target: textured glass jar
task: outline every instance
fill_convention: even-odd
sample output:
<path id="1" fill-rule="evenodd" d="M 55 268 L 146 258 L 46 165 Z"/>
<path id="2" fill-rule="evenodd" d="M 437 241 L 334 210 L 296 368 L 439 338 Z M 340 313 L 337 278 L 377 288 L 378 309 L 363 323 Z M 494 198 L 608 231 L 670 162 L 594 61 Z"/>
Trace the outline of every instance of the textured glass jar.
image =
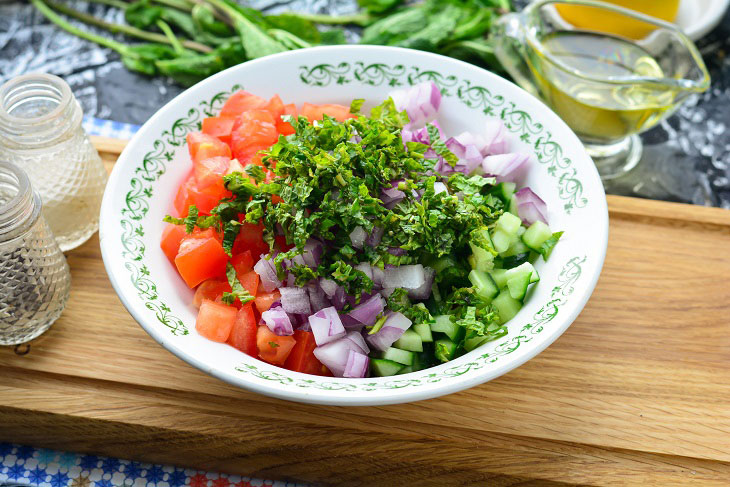
<path id="1" fill-rule="evenodd" d="M 70 271 L 64 256 L 58 246 L 50 229 L 41 213 L 42 204 L 38 193 L 34 192 L 27 175 L 17 166 L 0 160 L 0 345 L 14 345 L 32 340 L 47 330 L 60 315 L 64 308 L 70 292 Z"/>
<path id="2" fill-rule="evenodd" d="M 30 74 L 11 79 L 0 88 L 0 151 L 5 159 L 18 165 L 27 173 L 35 189 L 43 198 L 43 213 L 61 249 L 67 251 L 84 243 L 98 228 L 99 211 L 107 176 L 105 169 L 97 151 L 91 144 L 82 126 L 82 112 L 68 85 L 60 78 L 45 74 Z"/>

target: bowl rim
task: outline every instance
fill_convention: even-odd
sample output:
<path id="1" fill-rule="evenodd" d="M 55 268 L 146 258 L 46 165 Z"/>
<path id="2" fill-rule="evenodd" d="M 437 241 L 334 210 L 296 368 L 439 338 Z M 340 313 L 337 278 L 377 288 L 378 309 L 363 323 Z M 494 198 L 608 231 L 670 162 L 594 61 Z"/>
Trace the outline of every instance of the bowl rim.
<path id="1" fill-rule="evenodd" d="M 359 45 L 323 46 L 284 52 L 248 61 L 220 72 L 184 91 L 168 102 L 143 124 L 127 145 L 112 169 L 101 206 L 99 239 L 104 266 L 117 296 L 135 321 L 157 342 L 180 359 L 202 371 L 237 387 L 280 399 L 314 404 L 358 406 L 395 404 L 429 399 L 457 392 L 494 379 L 520 366 L 540 353 L 562 335 L 583 309 L 596 286 L 605 260 L 608 238 L 608 212 L 604 189 L 597 171 L 578 138 L 556 114 L 540 100 L 513 83 L 477 66 L 455 59 L 427 52 L 395 47 Z M 138 149 L 147 131 L 184 99 L 208 84 L 227 77 L 238 70 L 249 70 L 260 64 L 295 59 L 305 53 L 317 52 L 323 60 L 328 55 L 345 51 L 345 55 L 360 52 L 372 54 L 381 52 L 384 57 L 396 55 L 426 59 L 452 65 L 454 70 L 485 78 L 494 83 L 506 83 L 540 109 L 541 120 L 562 126 L 567 137 L 565 142 L 576 148 L 589 164 L 585 164 L 586 178 L 599 181 L 596 194 L 596 215 L 604 221 L 593 238 L 597 241 L 596 252 L 591 254 L 591 265 L 588 280 L 582 282 L 579 292 L 571 298 L 574 303 L 569 311 L 542 337 L 541 342 L 533 346 L 525 353 L 468 376 L 461 375 L 453 380 L 436 384 L 432 387 L 374 390 L 365 395 L 357 396 L 344 394 L 334 395 L 331 391 L 285 388 L 275 381 L 261 383 L 250 380 L 247 375 L 232 373 L 236 371 L 212 366 L 178 346 L 162 329 L 141 313 L 143 306 L 132 301 L 132 296 L 127 295 L 121 281 L 122 277 L 115 274 L 111 247 L 104 244 L 107 237 L 106 226 L 112 219 L 116 195 L 110 188 L 118 187 L 122 176 L 124 161 L 135 157 L 132 153 Z M 287 370 L 261 362 L 290 377 L 312 380 L 313 376 Z M 378 381 L 390 378 L 366 378 L 362 379 L 343 379 L 347 381 Z"/>

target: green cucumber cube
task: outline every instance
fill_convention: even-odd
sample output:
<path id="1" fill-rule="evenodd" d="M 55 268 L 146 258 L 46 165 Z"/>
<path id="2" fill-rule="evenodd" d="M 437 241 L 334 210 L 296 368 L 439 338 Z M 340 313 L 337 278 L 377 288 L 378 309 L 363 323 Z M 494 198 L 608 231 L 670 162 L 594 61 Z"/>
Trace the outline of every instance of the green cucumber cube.
<path id="1" fill-rule="evenodd" d="M 419 333 L 418 333 L 411 328 L 406 330 L 400 338 L 393 343 L 393 347 L 404 350 L 409 351 L 415 352 L 419 352 L 423 351 L 422 339 Z"/>
<path id="2" fill-rule="evenodd" d="M 370 361 L 370 368 L 373 375 L 383 377 L 396 375 L 404 366 L 401 364 L 390 360 L 371 358 Z"/>
<path id="3" fill-rule="evenodd" d="M 412 326 L 412 328 L 420 337 L 422 342 L 426 342 L 428 343 L 433 342 L 433 338 L 430 325 L 427 323 L 417 323 Z"/>
<path id="4" fill-rule="evenodd" d="M 457 349 L 457 344 L 452 341 L 448 339 L 445 338 L 434 341 L 435 349 L 435 357 L 442 362 L 447 362 L 451 360 L 455 357 Z"/>
<path id="5" fill-rule="evenodd" d="M 541 247 L 552 235 L 550 228 L 546 224 L 541 221 L 535 221 L 524 233 L 521 238 L 522 242 L 533 251 L 539 252 Z"/>
<path id="6" fill-rule="evenodd" d="M 392 347 L 390 347 L 383 352 L 382 353 L 382 359 L 388 360 L 399 363 L 403 365 L 412 365 L 414 356 L 415 354 L 412 352 Z"/>
<path id="7" fill-rule="evenodd" d="M 530 283 L 530 272 L 525 272 L 516 275 L 507 280 L 507 286 L 510 296 L 515 299 L 522 301 L 526 294 L 528 287 Z"/>
<path id="8" fill-rule="evenodd" d="M 503 290 L 493 301 L 492 304 L 496 309 L 499 316 L 500 324 L 504 324 L 511 319 L 518 313 L 522 306 L 522 303 L 518 300 L 514 299 L 507 290 Z"/>

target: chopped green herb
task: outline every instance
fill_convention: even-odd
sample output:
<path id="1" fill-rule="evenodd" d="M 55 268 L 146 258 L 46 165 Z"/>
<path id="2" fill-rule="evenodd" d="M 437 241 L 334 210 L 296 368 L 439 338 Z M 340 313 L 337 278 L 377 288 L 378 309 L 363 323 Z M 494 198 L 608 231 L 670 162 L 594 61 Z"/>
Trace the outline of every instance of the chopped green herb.
<path id="1" fill-rule="evenodd" d="M 225 303 L 231 305 L 238 299 L 242 305 L 255 299 L 242 285 L 238 279 L 235 268 L 230 263 L 227 263 L 226 274 L 230 287 L 231 285 L 232 292 L 224 292 L 221 300 Z"/>

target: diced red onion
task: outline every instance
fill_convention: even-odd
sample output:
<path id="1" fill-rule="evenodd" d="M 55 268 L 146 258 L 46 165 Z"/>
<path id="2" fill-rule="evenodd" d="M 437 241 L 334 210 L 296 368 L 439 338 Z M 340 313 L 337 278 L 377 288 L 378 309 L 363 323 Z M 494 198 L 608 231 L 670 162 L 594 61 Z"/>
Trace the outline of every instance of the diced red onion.
<path id="1" fill-rule="evenodd" d="M 440 194 L 438 193 L 447 192 L 448 194 L 448 189 L 446 185 L 442 182 L 435 182 L 434 185 L 434 190 L 435 194 Z"/>
<path id="2" fill-rule="evenodd" d="M 316 347 L 313 352 L 316 358 L 323 364 L 337 377 L 342 377 L 346 367 L 348 355 L 351 350 L 356 352 L 361 353 L 360 347 L 353 341 L 344 337 L 337 340 L 333 341 L 321 346 Z"/>
<path id="3" fill-rule="evenodd" d="M 347 297 L 343 288 L 338 285 L 335 294 L 331 298 L 332 303 L 337 310 L 341 310 L 345 305 L 347 303 L 346 298 Z"/>
<path id="4" fill-rule="evenodd" d="M 362 262 L 353 267 L 355 268 L 354 269 L 358 270 L 364 273 L 368 278 L 372 280 L 373 273 L 372 272 L 372 267 L 369 263 L 365 262 Z"/>
<path id="5" fill-rule="evenodd" d="M 425 266 L 423 270 L 425 279 L 423 284 L 418 288 L 409 290 L 408 295 L 411 299 L 423 300 L 428 299 L 431 294 L 434 277 L 435 273 L 434 269 Z"/>
<path id="6" fill-rule="evenodd" d="M 296 277 L 293 273 L 289 273 L 287 274 L 286 285 L 288 287 L 295 287 Z"/>
<path id="7" fill-rule="evenodd" d="M 541 221 L 547 225 L 547 205 L 543 200 L 528 187 L 525 187 L 516 192 L 515 197 L 517 201 L 518 209 L 518 214 L 525 224 L 529 226 L 536 221 Z"/>
<path id="8" fill-rule="evenodd" d="M 327 296 L 327 297 L 332 298 L 335 294 L 338 287 L 337 283 L 333 280 L 329 279 L 321 278 L 319 284 L 321 288 Z"/>
<path id="9" fill-rule="evenodd" d="M 411 321 L 401 313 L 397 312 L 389 314 L 385 322 L 379 331 L 372 335 L 368 335 L 366 339 L 370 345 L 379 350 L 383 351 L 390 347 L 393 343 L 403 335 L 404 331 L 411 326 Z"/>
<path id="10" fill-rule="evenodd" d="M 483 157 L 489 154 L 488 153 L 487 150 L 489 146 L 489 143 L 483 136 L 469 132 L 463 132 L 459 135 L 452 137 L 465 146 L 471 145 L 475 146 L 482 156 Z"/>
<path id="11" fill-rule="evenodd" d="M 396 108 L 400 111 L 404 110 L 407 112 L 410 122 L 405 126 L 408 128 L 420 128 L 435 118 L 441 103 L 441 93 L 437 85 L 432 81 L 428 81 L 403 90 L 397 90 L 390 93 Z"/>
<path id="12" fill-rule="evenodd" d="M 288 313 L 307 314 L 311 314 L 311 306 L 309 296 L 306 289 L 297 287 L 281 287 L 279 290 L 281 294 L 281 301 L 283 309 Z"/>
<path id="13" fill-rule="evenodd" d="M 385 287 L 387 288 L 383 288 L 380 292 L 381 296 L 382 296 L 387 299 L 395 290 L 395 288 L 391 287 Z"/>
<path id="14" fill-rule="evenodd" d="M 302 256 L 304 260 L 306 266 L 311 268 L 315 268 L 319 265 L 324 248 L 322 243 L 314 239 L 309 239 L 306 243 L 303 250 Z"/>
<path id="15" fill-rule="evenodd" d="M 360 331 L 351 331 L 347 333 L 345 338 L 352 341 L 359 347 L 361 352 L 365 354 L 369 354 L 370 350 L 362 335 Z"/>
<path id="16" fill-rule="evenodd" d="M 507 145 L 508 141 L 506 128 L 500 119 L 491 118 L 487 120 L 484 139 L 486 140 L 487 144 L 484 149 L 483 155 L 493 155 L 506 153 L 508 149 Z"/>
<path id="17" fill-rule="evenodd" d="M 293 326 L 289 317 L 283 308 L 278 307 L 276 308 L 271 308 L 261 314 L 261 318 L 269 329 L 275 334 L 280 336 L 293 334 Z"/>
<path id="18" fill-rule="evenodd" d="M 363 302 L 348 313 L 350 317 L 365 325 L 373 325 L 377 319 L 378 316 L 383 312 L 384 306 L 383 298 L 379 294 L 375 294 L 366 301 Z"/>
<path id="19" fill-rule="evenodd" d="M 380 242 L 384 233 L 384 229 L 379 227 L 375 226 L 370 234 L 367 238 L 365 242 L 368 245 L 372 247 L 376 247 Z"/>
<path id="20" fill-rule="evenodd" d="M 369 363 L 369 357 L 366 355 L 350 349 L 343 373 L 343 377 L 348 378 L 364 378 L 367 374 Z"/>
<path id="21" fill-rule="evenodd" d="M 402 256 L 407 254 L 406 250 L 399 247 L 389 247 L 387 251 L 392 255 L 397 256 Z"/>
<path id="22" fill-rule="evenodd" d="M 367 237 L 367 233 L 361 226 L 357 226 L 349 235 L 350 240 L 354 248 L 361 249 Z"/>
<path id="23" fill-rule="evenodd" d="M 258 262 L 255 264 L 254 269 L 260 278 L 262 287 L 266 292 L 270 292 L 277 288 L 282 286 L 282 282 L 278 279 L 274 265 L 272 260 L 266 259 L 264 254 L 262 254 Z"/>
<path id="24" fill-rule="evenodd" d="M 491 155 L 484 158 L 482 165 L 485 174 L 495 176 L 498 182 L 520 182 L 524 177 L 528 167 L 529 156 L 527 154 L 515 153 Z"/>
<path id="25" fill-rule="evenodd" d="M 384 271 L 378 267 L 376 266 L 371 266 L 372 276 L 372 280 L 374 284 L 374 286 L 380 288 L 382 285 L 384 277 Z"/>
<path id="26" fill-rule="evenodd" d="M 394 288 L 416 289 L 424 284 L 425 278 L 423 267 L 420 263 L 413 265 L 407 265 L 391 268 L 386 268 L 384 271 L 383 287 Z"/>
<path id="27" fill-rule="evenodd" d="M 346 314 L 342 314 L 344 315 L 340 315 L 341 320 L 346 330 L 351 330 L 358 331 L 362 329 L 365 325 L 362 323 Z"/>
<path id="28" fill-rule="evenodd" d="M 338 314 L 334 307 L 327 307 L 308 317 L 309 324 L 315 339 L 315 343 L 320 346 L 338 339 L 345 336 L 346 332 Z"/>
<path id="29" fill-rule="evenodd" d="M 316 312 L 331 305 L 324 292 L 319 286 L 310 284 L 307 288 L 309 296 L 312 312 Z"/>
<path id="30" fill-rule="evenodd" d="M 397 189 L 400 180 L 396 181 L 393 181 L 391 187 L 386 189 L 382 189 L 380 197 L 381 201 L 386 205 L 392 203 L 396 203 L 400 201 L 405 198 L 405 193 Z"/>
<path id="31" fill-rule="evenodd" d="M 467 175 L 471 174 L 481 164 L 483 157 L 478 147 L 473 144 L 463 144 L 459 139 L 452 137 L 444 142 L 448 149 L 459 159 L 454 169 Z"/>

